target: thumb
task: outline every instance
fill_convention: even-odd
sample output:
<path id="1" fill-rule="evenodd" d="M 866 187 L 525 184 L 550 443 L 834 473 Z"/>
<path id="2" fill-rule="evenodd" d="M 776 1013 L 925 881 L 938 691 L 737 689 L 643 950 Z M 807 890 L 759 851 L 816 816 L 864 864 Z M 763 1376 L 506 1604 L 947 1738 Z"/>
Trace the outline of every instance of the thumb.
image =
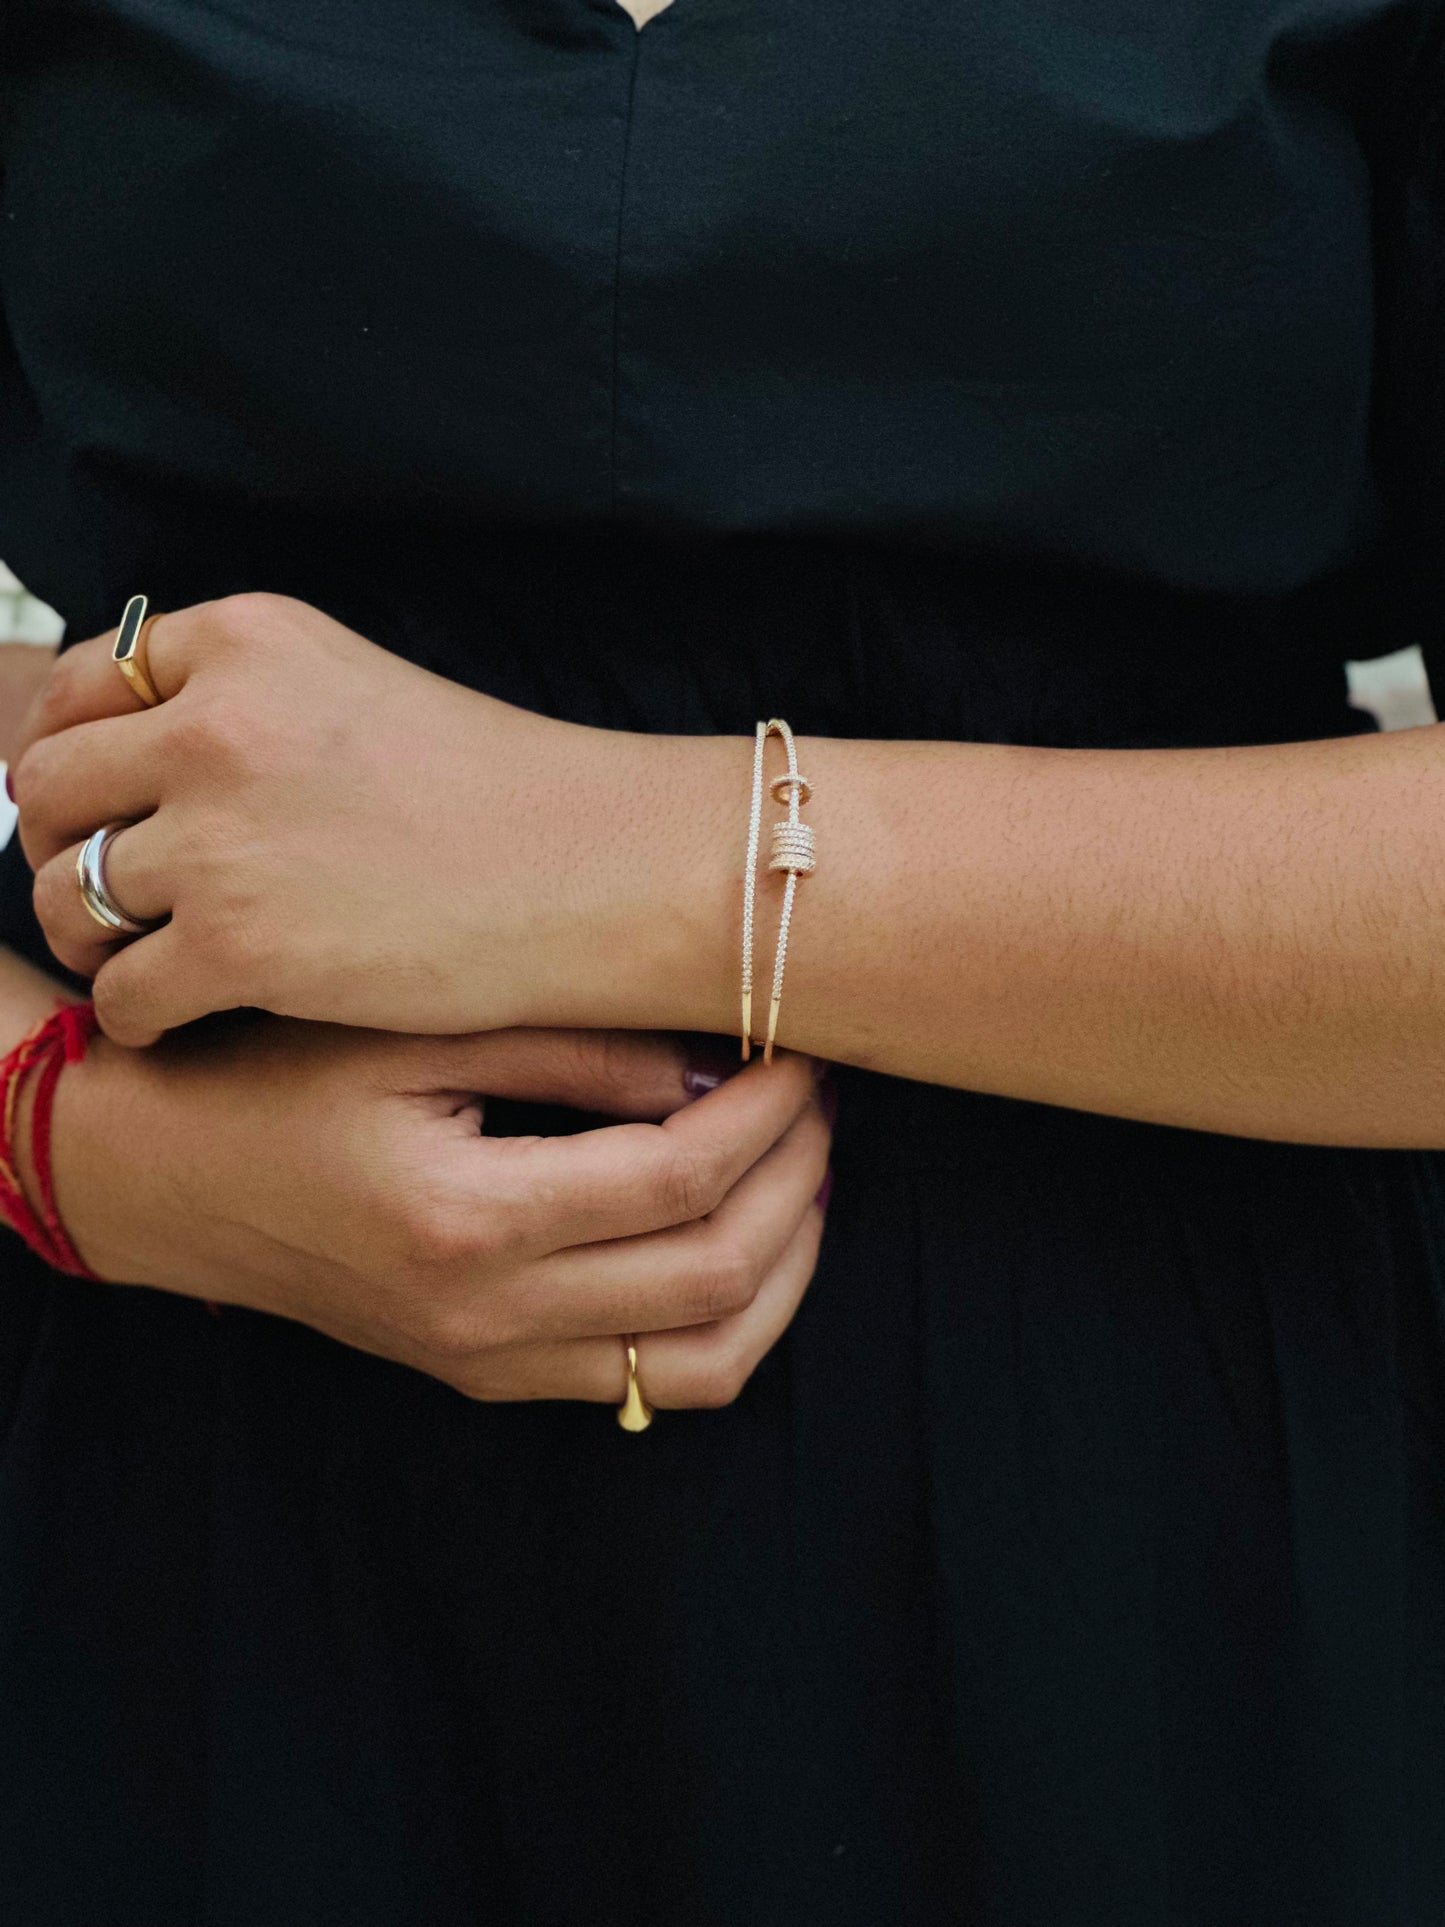
<path id="1" fill-rule="evenodd" d="M 624 1120 L 652 1121 L 668 1116 L 718 1084 L 740 1065 L 724 1040 L 689 1038 L 663 1032 L 519 1029 L 433 1040 L 427 1064 L 439 1087 L 529 1103 L 554 1104 Z"/>

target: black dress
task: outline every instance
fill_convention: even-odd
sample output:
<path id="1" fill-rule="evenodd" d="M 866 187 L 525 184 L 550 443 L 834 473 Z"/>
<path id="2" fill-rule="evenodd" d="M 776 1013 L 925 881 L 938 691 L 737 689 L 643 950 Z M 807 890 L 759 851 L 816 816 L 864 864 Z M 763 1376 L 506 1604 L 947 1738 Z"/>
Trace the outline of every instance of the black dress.
<path id="1" fill-rule="evenodd" d="M 84 636 L 108 627 L 137 587 L 163 608 L 254 586 L 300 595 L 390 647 L 523 705 L 609 727 L 742 731 L 775 712 L 805 732 L 1108 746 L 1254 742 L 1351 731 L 1341 661 L 1434 636 L 1441 617 L 1439 8 L 1373 0 L 679 0 L 641 33 L 607 0 L 7 0 L 0 70 L 0 554 Z M 638 1441 L 593 1406 L 488 1407 L 287 1324 L 153 1293 L 55 1281 L 4 1245 L 0 1603 L 0 1918 L 10 1927 L 916 1927 L 1439 1927 L 1445 1913 L 1445 1163 L 1439 1155 L 1272 1146 L 845 1073 L 826 1250 L 802 1314 L 731 1410 L 669 1416 Z M 38 954 L 22 863 L 5 857 L 5 930 Z"/>

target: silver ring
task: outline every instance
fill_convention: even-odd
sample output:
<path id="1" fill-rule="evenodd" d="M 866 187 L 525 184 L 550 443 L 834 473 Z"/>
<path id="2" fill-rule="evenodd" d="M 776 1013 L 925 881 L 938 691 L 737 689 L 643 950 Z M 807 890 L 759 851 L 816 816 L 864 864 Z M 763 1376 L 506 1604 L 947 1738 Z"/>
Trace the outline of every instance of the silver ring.
<path id="1" fill-rule="evenodd" d="M 110 933 L 130 935 L 144 934 L 156 926 L 133 919 L 118 905 L 108 890 L 105 879 L 105 856 L 110 841 L 126 825 L 113 823 L 92 834 L 81 847 L 77 857 L 76 868 L 83 902 L 91 917 Z"/>

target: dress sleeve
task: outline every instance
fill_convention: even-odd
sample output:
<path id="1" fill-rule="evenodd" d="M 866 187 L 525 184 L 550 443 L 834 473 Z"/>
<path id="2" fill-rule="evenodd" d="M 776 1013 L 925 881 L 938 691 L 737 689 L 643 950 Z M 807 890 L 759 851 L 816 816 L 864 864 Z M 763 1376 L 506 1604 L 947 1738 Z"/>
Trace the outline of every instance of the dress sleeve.
<path id="1" fill-rule="evenodd" d="M 1382 648 L 1421 647 L 1438 713 L 1445 718 L 1445 0 L 1433 0 L 1418 17 L 1401 86 L 1392 86 L 1377 97 L 1372 138 L 1376 226 L 1376 338 L 1373 449 L 1386 518 L 1381 598 Z"/>

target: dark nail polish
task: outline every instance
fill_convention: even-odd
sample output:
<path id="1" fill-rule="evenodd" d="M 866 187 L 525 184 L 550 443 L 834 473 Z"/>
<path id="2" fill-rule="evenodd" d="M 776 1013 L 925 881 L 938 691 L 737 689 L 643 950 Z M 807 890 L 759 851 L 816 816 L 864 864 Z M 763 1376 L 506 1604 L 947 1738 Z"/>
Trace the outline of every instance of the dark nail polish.
<path id="1" fill-rule="evenodd" d="M 836 1124 L 839 1100 L 836 1080 L 831 1075 L 820 1083 L 818 1091 L 818 1105 L 831 1131 Z"/>
<path id="2" fill-rule="evenodd" d="M 740 1051 L 732 1050 L 719 1039 L 699 1039 L 689 1047 L 683 1077 L 683 1087 L 690 1097 L 698 1097 L 720 1086 L 741 1067 Z"/>
<path id="3" fill-rule="evenodd" d="M 13 803 L 15 801 L 12 776 L 8 766 L 5 775 L 5 788 L 8 799 Z"/>
<path id="4" fill-rule="evenodd" d="M 815 1198 L 815 1203 L 826 1212 L 833 1188 L 834 1178 L 833 1170 L 830 1164 Z"/>

